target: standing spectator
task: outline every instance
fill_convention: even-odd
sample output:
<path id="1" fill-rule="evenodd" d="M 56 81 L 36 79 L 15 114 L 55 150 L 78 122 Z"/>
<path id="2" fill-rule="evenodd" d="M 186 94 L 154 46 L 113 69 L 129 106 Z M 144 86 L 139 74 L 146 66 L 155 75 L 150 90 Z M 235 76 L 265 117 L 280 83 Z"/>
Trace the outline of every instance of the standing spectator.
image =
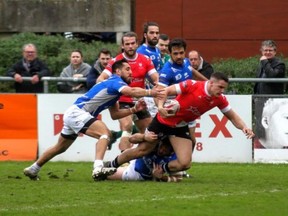
<path id="1" fill-rule="evenodd" d="M 122 45 L 123 53 L 118 55 L 110 61 L 104 71 L 100 75 L 97 80 L 97 82 L 103 81 L 111 76 L 111 67 L 113 63 L 117 60 L 125 58 L 131 66 L 133 79 L 129 86 L 134 87 L 139 87 L 145 89 L 145 78 L 148 76 L 154 86 L 158 81 L 158 74 L 155 68 L 151 59 L 141 54 L 136 52 L 137 46 L 137 34 L 133 32 L 128 32 L 123 35 L 122 40 Z M 119 119 L 120 126 L 120 130 L 123 130 L 119 145 L 120 150 L 123 151 L 131 147 L 129 140 L 130 135 L 131 136 L 133 125 L 133 121 L 139 131 L 143 134 L 147 126 L 148 126 L 152 119 L 150 114 L 147 110 L 143 110 L 132 115 Z M 134 106 L 135 100 L 131 97 L 123 95 L 119 100 L 119 104 L 121 109 L 129 108 Z"/>
<path id="2" fill-rule="evenodd" d="M 262 42 L 262 44 L 260 50 L 262 54 L 260 58 L 260 63 L 257 72 L 257 78 L 285 78 L 285 66 L 284 62 L 280 60 L 281 59 L 275 57 L 276 55 L 277 47 L 276 43 L 272 40 L 266 40 Z M 257 94 L 284 94 L 284 83 L 268 83 L 264 82 L 266 83 L 256 83 L 254 87 L 254 93 Z"/>
<path id="3" fill-rule="evenodd" d="M 169 36 L 166 34 L 160 34 L 157 46 L 159 49 L 161 53 L 161 69 L 163 66 L 170 58 L 168 47 L 168 45 L 170 41 Z"/>
<path id="4" fill-rule="evenodd" d="M 88 90 L 93 87 L 96 83 L 96 81 L 99 76 L 108 64 L 108 63 L 111 59 L 112 56 L 110 51 L 108 49 L 104 48 L 102 49 L 101 49 L 98 55 L 98 57 L 96 61 L 92 67 L 91 68 L 88 74 L 86 83 L 87 85 Z"/>
<path id="5" fill-rule="evenodd" d="M 87 77 L 89 71 L 91 67 L 90 65 L 84 62 L 83 61 L 83 55 L 81 51 L 79 50 L 75 50 L 71 52 L 70 59 L 70 64 L 66 67 L 63 70 L 60 75 L 60 77 L 67 77 L 80 78 Z M 59 92 L 66 93 L 83 93 L 87 91 L 86 84 L 86 82 L 79 82 L 65 81 L 61 81 L 57 83 L 57 88 Z"/>
<path id="6" fill-rule="evenodd" d="M 31 44 L 25 44 L 22 49 L 23 51 L 23 58 L 12 66 L 7 72 L 7 76 L 14 78 L 15 82 L 14 86 L 17 93 L 43 93 L 44 91 L 44 86 L 42 81 L 41 83 L 41 78 L 44 76 L 52 76 L 52 74 L 47 67 L 42 61 L 38 59 L 37 54 L 37 49 L 35 45 L 30 43 Z M 31 81 L 25 81 L 24 82 L 23 77 L 32 77 Z"/>
<path id="7" fill-rule="evenodd" d="M 215 71 L 214 70 L 212 66 L 202 58 L 198 51 L 193 50 L 191 51 L 190 51 L 188 55 L 190 63 L 194 70 L 196 70 L 206 77 L 208 79 L 210 79 L 211 74 Z"/>

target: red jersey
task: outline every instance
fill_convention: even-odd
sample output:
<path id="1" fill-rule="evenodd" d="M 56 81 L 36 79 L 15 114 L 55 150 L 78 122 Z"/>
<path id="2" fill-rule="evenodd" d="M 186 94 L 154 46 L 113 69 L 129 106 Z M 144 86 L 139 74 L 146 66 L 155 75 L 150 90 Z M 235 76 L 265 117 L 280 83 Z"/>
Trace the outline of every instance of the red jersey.
<path id="1" fill-rule="evenodd" d="M 145 79 L 146 75 L 150 75 L 156 72 L 157 72 L 154 67 L 154 65 L 150 58 L 144 55 L 137 53 L 136 52 L 136 56 L 134 59 L 130 59 L 126 57 L 124 53 L 121 53 L 111 60 L 110 61 L 106 67 L 103 72 L 110 76 L 112 75 L 112 66 L 115 61 L 120 60 L 124 58 L 126 59 L 131 67 L 132 73 L 132 80 L 130 84 L 128 85 L 131 87 L 136 87 L 145 88 Z M 132 98 L 128 96 L 122 95 L 119 100 L 121 102 L 126 102 L 133 103 L 133 98 Z"/>
<path id="2" fill-rule="evenodd" d="M 203 81 L 187 80 L 175 85 L 178 93 L 178 95 L 175 99 L 179 102 L 180 108 L 176 115 L 166 118 L 162 118 L 158 113 L 157 118 L 160 123 L 172 127 L 181 127 L 186 125 L 190 122 L 195 120 L 203 114 L 208 111 L 217 106 L 223 114 L 231 109 L 231 108 L 226 98 L 223 94 L 220 97 L 210 96 L 207 90 L 208 81 Z"/>

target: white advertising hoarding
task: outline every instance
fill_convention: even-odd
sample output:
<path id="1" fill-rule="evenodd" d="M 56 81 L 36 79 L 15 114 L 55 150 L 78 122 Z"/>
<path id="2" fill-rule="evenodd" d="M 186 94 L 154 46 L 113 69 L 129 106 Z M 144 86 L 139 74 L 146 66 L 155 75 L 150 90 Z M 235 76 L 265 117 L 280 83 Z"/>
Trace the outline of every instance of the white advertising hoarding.
<path id="1" fill-rule="evenodd" d="M 201 116 L 200 120 L 198 120 L 196 130 L 196 139 L 197 143 L 192 157 L 192 160 L 196 162 L 252 162 L 252 140 L 246 138 L 242 131 L 234 127 L 234 126 L 221 112 L 218 108 L 214 108 Z M 249 128 L 252 128 L 252 109 L 251 96 L 245 95 L 227 95 L 228 100 L 232 108 L 243 120 Z"/>
<path id="2" fill-rule="evenodd" d="M 54 145 L 57 141 L 60 134 L 63 123 L 62 121 L 65 110 L 69 108 L 80 95 L 78 94 L 38 94 L 38 125 L 39 149 L 38 151 L 40 155 L 48 148 Z M 68 150 L 52 159 L 52 161 L 94 161 L 95 157 L 95 144 L 98 140 L 85 135 L 84 135 L 78 137 Z M 118 130 L 119 126 L 118 121 L 113 121 L 111 118 L 108 110 L 106 110 L 101 113 L 102 119 L 107 125 L 111 130 Z M 114 159 L 120 152 L 118 148 L 118 143 L 115 143 L 111 151 L 107 151 L 105 156 L 105 160 Z"/>
<path id="3" fill-rule="evenodd" d="M 252 162 L 252 141 L 247 139 L 244 134 L 233 126 L 231 122 L 227 120 L 219 110 L 216 108 L 202 115 L 198 122 L 196 132 L 197 143 L 193 157 L 193 161 L 198 162 Z M 62 118 L 65 111 L 76 99 L 80 95 L 74 94 L 38 94 L 38 110 L 39 156 L 49 147 L 56 143 L 62 127 Z M 52 161 L 93 161 L 95 157 L 95 144 L 97 140 L 84 135 L 79 137 L 66 152 L 55 157 Z M 251 117 L 252 113 L 251 102 L 251 96 L 229 95 L 227 97 L 232 107 L 243 119 L 249 128 L 251 128 Z M 119 124 L 117 120 L 112 120 L 108 110 L 101 112 L 102 119 L 110 130 L 119 130 Z M 113 145 L 112 150 L 107 151 L 104 160 L 113 160 L 119 153 L 118 142 Z"/>

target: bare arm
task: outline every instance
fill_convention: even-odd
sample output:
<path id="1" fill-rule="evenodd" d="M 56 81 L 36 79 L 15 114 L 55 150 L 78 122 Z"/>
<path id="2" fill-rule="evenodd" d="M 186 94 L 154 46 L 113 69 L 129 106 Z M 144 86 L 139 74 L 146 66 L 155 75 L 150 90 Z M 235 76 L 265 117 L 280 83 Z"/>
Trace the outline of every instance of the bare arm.
<path id="1" fill-rule="evenodd" d="M 135 105 L 133 108 L 125 109 L 119 109 L 119 104 L 118 102 L 109 108 L 110 115 L 113 120 L 119 119 L 130 115 L 145 109 L 147 108 L 146 105 L 145 101 L 142 99 L 140 99 Z"/>
<path id="2" fill-rule="evenodd" d="M 96 81 L 96 83 L 103 81 L 109 78 L 109 75 L 103 71 L 99 76 Z"/>
<path id="3" fill-rule="evenodd" d="M 255 136 L 254 135 L 254 134 L 252 130 L 246 126 L 246 125 L 239 115 L 231 109 L 227 112 L 223 114 L 232 122 L 235 127 L 243 131 L 243 132 L 246 136 L 246 137 L 250 139 Z"/>
<path id="4" fill-rule="evenodd" d="M 160 91 L 155 89 L 149 90 L 151 89 L 147 90 L 142 88 L 136 87 L 131 87 L 127 86 L 121 90 L 121 93 L 124 95 L 132 97 L 136 97 L 137 98 L 146 96 L 159 97 L 163 97 L 164 93 L 164 91 Z"/>

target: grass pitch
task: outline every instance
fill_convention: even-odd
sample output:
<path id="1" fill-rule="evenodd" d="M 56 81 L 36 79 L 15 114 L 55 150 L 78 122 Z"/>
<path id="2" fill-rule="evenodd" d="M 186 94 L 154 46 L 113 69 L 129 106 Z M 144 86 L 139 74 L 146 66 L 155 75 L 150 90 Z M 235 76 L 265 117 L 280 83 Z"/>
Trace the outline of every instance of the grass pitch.
<path id="1" fill-rule="evenodd" d="M 25 215 L 86 215 L 114 215 L 146 215 L 205 215 L 221 216 L 226 215 L 246 215 L 277 216 L 288 215 L 287 199 L 288 191 L 288 165 L 282 164 L 221 164 L 193 163 L 192 168 L 187 172 L 193 177 L 184 179 L 179 183 L 147 182 L 133 182 L 111 181 L 94 182 L 91 177 L 92 163 L 49 162 L 42 169 L 40 173 L 41 181 L 32 181 L 23 175 L 22 170 L 32 162 L 0 162 L 0 181 L 1 185 L 0 202 L 0 215 Z"/>

